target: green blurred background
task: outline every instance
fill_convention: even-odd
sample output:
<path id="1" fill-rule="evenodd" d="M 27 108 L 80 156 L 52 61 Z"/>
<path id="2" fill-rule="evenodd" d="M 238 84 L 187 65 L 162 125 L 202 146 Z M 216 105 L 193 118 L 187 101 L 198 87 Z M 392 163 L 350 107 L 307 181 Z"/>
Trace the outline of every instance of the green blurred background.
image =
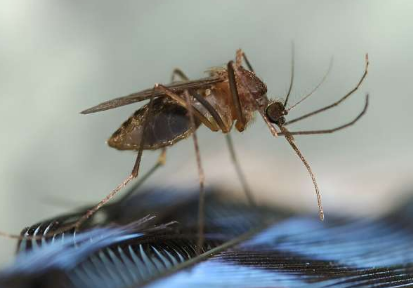
<path id="1" fill-rule="evenodd" d="M 355 86 L 363 73 L 365 52 L 369 53 L 371 63 L 368 77 L 358 92 L 339 108 L 295 125 L 296 129 L 313 129 L 334 127 L 354 118 L 362 110 L 365 93 L 369 92 L 371 103 L 368 113 L 356 126 L 332 135 L 297 137 L 297 143 L 315 171 L 323 197 L 327 221 L 330 214 L 377 215 L 385 212 L 406 199 L 412 187 L 412 125 L 413 1 L 290 1 L 101 1 L 30 1 L 2 0 L 0 11 L 0 200 L 0 230 L 17 233 L 25 226 L 85 204 L 97 202 L 126 177 L 132 168 L 135 156 L 133 152 L 119 152 L 106 146 L 105 141 L 140 104 L 133 105 L 93 115 L 79 115 L 80 111 L 103 101 L 150 87 L 156 82 L 167 83 L 174 68 L 180 66 L 191 78 L 199 78 L 207 68 L 224 64 L 234 57 L 237 48 L 244 49 L 258 74 L 268 86 L 270 98 L 282 98 L 288 90 L 291 66 L 291 41 L 296 45 L 296 75 L 291 104 L 313 89 L 327 71 L 330 59 L 334 59 L 333 68 L 327 80 L 316 94 L 293 111 L 289 117 L 297 116 L 330 103 L 342 96 Z M 243 133 L 233 133 L 242 166 L 254 191 L 262 202 L 269 202 L 298 210 L 316 213 L 317 207 L 311 180 L 302 164 L 283 138 L 274 139 L 261 119 L 257 117 L 256 122 Z M 239 183 L 230 162 L 223 135 L 201 128 L 199 134 L 207 185 L 218 185 L 229 193 L 241 194 Z M 183 141 L 169 150 L 167 165 L 146 185 L 197 187 L 197 174 L 192 141 Z M 0 238 L 0 265 L 13 258 L 15 241 Z M 142 172 L 146 171 L 156 159 L 158 152 L 144 153 Z"/>

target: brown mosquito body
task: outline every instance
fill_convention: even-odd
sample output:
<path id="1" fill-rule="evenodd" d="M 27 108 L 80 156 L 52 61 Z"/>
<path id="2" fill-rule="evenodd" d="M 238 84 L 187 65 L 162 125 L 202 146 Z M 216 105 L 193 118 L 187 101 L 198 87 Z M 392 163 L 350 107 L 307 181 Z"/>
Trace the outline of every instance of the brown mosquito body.
<path id="1" fill-rule="evenodd" d="M 224 67 L 209 70 L 209 77 L 197 80 L 189 80 L 182 71 L 178 69 L 174 70 L 171 83 L 167 85 L 155 84 L 153 88 L 145 90 L 122 97 L 110 100 L 83 111 L 82 114 L 89 114 L 119 107 L 146 100 L 150 101 L 134 113 L 108 140 L 108 145 L 119 150 L 133 150 L 138 152 L 134 167 L 130 175 L 106 197 L 73 225 L 66 227 L 65 231 L 71 228 L 77 228 L 113 197 L 133 179 L 138 176 L 142 154 L 144 150 L 156 150 L 161 149 L 161 155 L 156 165 L 151 169 L 151 173 L 165 161 L 166 148 L 185 138 L 193 137 L 197 160 L 201 191 L 200 195 L 198 221 L 199 230 L 199 250 L 203 242 L 204 177 L 196 134 L 197 128 L 204 124 L 212 131 L 225 133 L 230 154 L 245 193 L 250 204 L 254 205 L 255 201 L 237 159 L 230 133 L 234 129 L 241 132 L 245 130 L 255 113 L 259 113 L 268 127 L 273 136 L 284 136 L 289 144 L 302 161 L 311 176 L 317 197 L 320 219 L 324 218 L 319 189 L 314 175 L 310 166 L 296 145 L 294 135 L 310 135 L 331 133 L 345 128 L 357 122 L 366 111 L 368 104 L 368 95 L 366 95 L 365 106 L 355 119 L 343 125 L 331 129 L 308 131 L 289 131 L 286 126 L 335 107 L 344 101 L 358 89 L 367 75 L 368 61 L 367 54 L 364 73 L 355 87 L 338 100 L 329 105 L 289 121 L 285 118 L 290 110 L 309 97 L 321 84 L 325 78 L 307 95 L 294 105 L 287 108 L 288 101 L 292 88 L 294 76 L 294 57 L 292 62 L 291 81 L 288 93 L 283 102 L 269 100 L 267 96 L 267 86 L 258 78 L 243 51 L 237 50 L 235 62 L 231 61 Z M 182 81 L 174 81 L 176 76 L 180 77 Z M 246 64 L 247 68 L 242 65 L 243 60 Z"/>
<path id="2" fill-rule="evenodd" d="M 145 129 L 143 124 L 146 116 L 149 110 L 149 105 L 144 106 L 138 110 L 125 122 L 121 126 L 112 136 L 107 142 L 109 146 L 121 150 L 139 150 L 142 139 L 144 137 L 143 150 L 154 150 L 170 146 L 183 139 L 187 138 L 192 134 L 194 127 L 192 127 L 188 110 L 171 98 L 165 97 L 159 97 L 154 99 L 149 123 Z M 240 120 L 237 117 L 237 112 L 232 99 L 229 82 L 226 71 L 214 71 L 212 77 L 221 79 L 221 82 L 194 90 L 186 89 L 190 95 L 197 95 L 198 99 L 202 99 L 207 102 L 208 108 L 205 107 L 205 102 L 201 103 L 194 98 L 190 101 L 191 107 L 195 110 L 194 114 L 203 116 L 194 119 L 196 129 L 203 123 L 207 125 L 212 131 L 220 131 L 224 133 L 229 133 L 234 126 L 239 131 L 243 131 L 257 109 L 257 105 L 254 101 L 258 99 L 267 101 L 265 94 L 267 90 L 265 84 L 251 72 L 241 68 L 238 77 L 242 77 L 249 86 L 248 90 L 244 88 L 238 90 L 240 105 L 244 119 Z M 185 99 L 184 91 L 175 93 L 180 98 Z M 212 107 L 214 116 L 207 109 Z M 248 91 L 254 91 L 252 94 Z"/>
<path id="3" fill-rule="evenodd" d="M 286 107 L 293 83 L 293 68 L 290 87 L 284 103 L 280 101 L 270 101 L 267 97 L 267 87 L 256 75 L 244 53 L 238 49 L 235 62 L 229 61 L 226 67 L 209 70 L 210 76 L 203 79 L 190 81 L 183 72 L 177 69 L 173 74 L 181 77 L 184 81 L 172 83 L 166 86 L 155 84 L 154 88 L 111 100 L 81 112 L 85 114 L 97 112 L 149 99 L 150 102 L 134 113 L 112 136 L 107 142 L 110 146 L 120 150 L 135 150 L 139 151 L 136 163 L 130 177 L 113 191 L 117 191 L 138 174 L 140 159 L 143 150 L 154 150 L 170 146 L 183 139 L 195 134 L 195 130 L 203 124 L 213 131 L 220 131 L 226 134 L 232 159 L 235 164 L 238 174 L 248 198 L 253 203 L 252 197 L 247 184 L 238 163 L 229 133 L 233 127 L 240 132 L 245 130 L 254 113 L 258 111 L 274 136 L 284 136 L 304 164 L 311 176 L 317 196 L 320 218 L 323 219 L 324 215 L 321 203 L 321 198 L 316 180 L 308 163 L 296 145 L 293 135 L 304 135 L 330 133 L 352 125 L 365 113 L 368 102 L 368 96 L 363 110 L 356 119 L 342 126 L 327 130 L 290 132 L 285 126 L 334 107 L 345 100 L 358 89 L 367 74 L 368 59 L 366 54 L 366 65 L 364 73 L 355 88 L 340 99 L 332 104 L 287 122 L 285 117 L 291 109 L 310 96 L 324 80 L 309 94 L 290 108 Z M 243 59 L 247 65 L 248 69 L 242 66 Z M 96 211 L 92 209 L 90 215 L 85 215 L 85 219 Z"/>

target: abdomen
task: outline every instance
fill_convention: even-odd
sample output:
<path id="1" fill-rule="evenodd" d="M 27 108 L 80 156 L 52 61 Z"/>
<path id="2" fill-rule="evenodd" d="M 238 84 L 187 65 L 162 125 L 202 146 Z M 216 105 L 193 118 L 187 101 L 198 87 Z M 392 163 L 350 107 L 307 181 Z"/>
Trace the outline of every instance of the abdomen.
<path id="1" fill-rule="evenodd" d="M 180 140 L 184 139 L 191 135 L 193 131 L 189 115 L 187 110 L 168 98 L 164 97 L 153 99 L 153 105 L 148 124 L 145 130 L 143 149 L 148 150 L 153 150 L 173 145 Z M 143 127 L 148 109 L 148 104 L 137 111 L 126 121 L 120 127 L 111 137 L 107 142 L 108 145 L 119 150 L 139 150 L 141 144 L 143 132 Z M 201 124 L 195 119 L 196 129 Z"/>

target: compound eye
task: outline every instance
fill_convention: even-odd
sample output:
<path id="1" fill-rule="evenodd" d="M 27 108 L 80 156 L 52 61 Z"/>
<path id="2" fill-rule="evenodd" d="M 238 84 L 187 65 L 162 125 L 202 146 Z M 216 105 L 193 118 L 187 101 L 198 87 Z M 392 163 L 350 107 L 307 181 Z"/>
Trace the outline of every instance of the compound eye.
<path id="1" fill-rule="evenodd" d="M 271 123 L 275 123 L 276 119 L 273 118 L 273 113 L 271 105 L 268 105 L 266 108 L 265 113 L 267 117 Z"/>
<path id="2" fill-rule="evenodd" d="M 285 112 L 285 110 L 283 104 L 280 102 L 274 102 L 270 104 L 269 104 L 266 109 L 266 115 L 269 120 L 273 123 L 279 123 Z"/>

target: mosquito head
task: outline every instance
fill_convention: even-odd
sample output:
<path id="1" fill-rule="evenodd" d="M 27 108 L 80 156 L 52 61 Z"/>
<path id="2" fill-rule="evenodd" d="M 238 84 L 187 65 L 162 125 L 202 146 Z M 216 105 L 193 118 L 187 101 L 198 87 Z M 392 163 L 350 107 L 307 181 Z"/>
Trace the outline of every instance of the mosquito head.
<path id="1" fill-rule="evenodd" d="M 285 108 L 283 103 L 279 101 L 274 101 L 269 104 L 266 108 L 265 113 L 267 117 L 270 121 L 271 122 L 278 125 L 284 125 L 286 121 L 284 116 L 288 114 L 288 112 Z"/>

